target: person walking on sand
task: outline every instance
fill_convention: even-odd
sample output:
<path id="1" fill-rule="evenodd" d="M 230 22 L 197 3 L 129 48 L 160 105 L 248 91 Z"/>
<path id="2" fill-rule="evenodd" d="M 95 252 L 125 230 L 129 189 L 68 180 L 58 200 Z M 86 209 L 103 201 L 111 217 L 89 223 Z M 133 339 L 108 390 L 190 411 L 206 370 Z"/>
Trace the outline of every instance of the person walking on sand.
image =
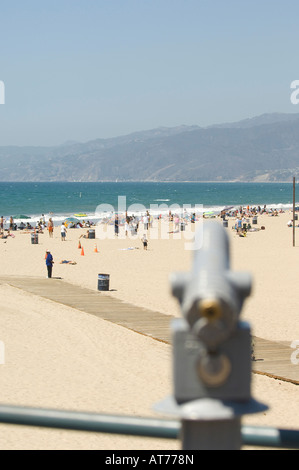
<path id="1" fill-rule="evenodd" d="M 63 223 L 61 226 L 61 240 L 64 241 L 65 241 L 67 231 L 65 226 Z"/>
<path id="2" fill-rule="evenodd" d="M 149 217 L 147 213 L 143 216 L 143 218 L 144 230 L 148 230 L 149 224 Z"/>
<path id="3" fill-rule="evenodd" d="M 48 278 L 51 278 L 52 276 L 52 269 L 54 262 L 52 254 L 51 255 L 50 250 L 46 250 L 46 264 L 47 268 Z"/>
<path id="4" fill-rule="evenodd" d="M 130 224 L 130 219 L 127 215 L 125 222 L 125 235 L 127 238 L 130 229 L 131 223 Z"/>
<path id="5" fill-rule="evenodd" d="M 52 219 L 53 218 L 49 218 L 48 225 L 48 230 L 50 239 L 51 238 L 53 238 L 53 233 L 54 225 Z"/>
<path id="6" fill-rule="evenodd" d="M 143 236 L 141 240 L 143 244 L 144 250 L 147 250 L 148 242 L 148 241 L 145 234 L 143 234 Z"/>
<path id="7" fill-rule="evenodd" d="M 119 222 L 118 215 L 115 216 L 115 220 L 114 227 L 115 235 L 118 236 L 119 230 Z"/>

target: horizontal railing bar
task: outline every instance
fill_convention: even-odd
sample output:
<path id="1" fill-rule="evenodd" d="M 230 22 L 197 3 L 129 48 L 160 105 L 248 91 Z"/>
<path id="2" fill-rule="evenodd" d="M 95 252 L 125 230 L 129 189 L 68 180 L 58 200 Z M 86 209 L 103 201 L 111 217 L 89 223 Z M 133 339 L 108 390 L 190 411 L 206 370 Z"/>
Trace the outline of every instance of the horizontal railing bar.
<path id="1" fill-rule="evenodd" d="M 97 432 L 108 433 L 132 435 L 147 437 L 155 437 L 162 438 L 177 439 L 180 428 L 180 422 L 173 420 L 164 420 L 152 418 L 144 418 L 129 416 L 126 417 L 114 415 L 98 414 L 82 412 L 33 408 L 29 407 L 22 407 L 6 405 L 0 405 L 0 423 L 26 425 L 32 426 L 56 428 L 73 430 Z"/>
<path id="2" fill-rule="evenodd" d="M 284 448 L 289 449 L 299 449 L 299 430 L 292 430 L 276 428 L 265 427 L 251 426 L 242 426 L 242 440 L 246 445 L 250 445 L 268 447 Z"/>
<path id="3" fill-rule="evenodd" d="M 146 437 L 173 439 L 179 439 L 181 427 L 181 423 L 176 420 L 171 420 L 129 416 L 98 414 L 87 412 L 68 411 L 60 410 L 25 407 L 10 405 L 0 405 L 0 423 L 64 429 L 115 434 L 132 435 Z M 281 429 L 253 426 L 242 426 L 241 431 L 242 441 L 243 445 L 282 448 L 295 449 L 299 449 L 299 431 L 295 430 Z"/>

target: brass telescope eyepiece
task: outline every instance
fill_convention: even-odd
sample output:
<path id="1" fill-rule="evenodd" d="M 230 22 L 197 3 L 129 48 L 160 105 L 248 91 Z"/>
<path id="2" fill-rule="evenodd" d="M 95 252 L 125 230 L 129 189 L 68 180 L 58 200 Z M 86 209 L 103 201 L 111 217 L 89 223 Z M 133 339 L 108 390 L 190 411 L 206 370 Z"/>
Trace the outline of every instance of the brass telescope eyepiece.
<path id="1" fill-rule="evenodd" d="M 209 322 L 213 322 L 221 318 L 222 314 L 222 309 L 221 304 L 219 300 L 215 298 L 205 298 L 207 299 L 202 299 L 198 301 L 198 310 L 200 314 L 200 316 L 206 318 Z"/>

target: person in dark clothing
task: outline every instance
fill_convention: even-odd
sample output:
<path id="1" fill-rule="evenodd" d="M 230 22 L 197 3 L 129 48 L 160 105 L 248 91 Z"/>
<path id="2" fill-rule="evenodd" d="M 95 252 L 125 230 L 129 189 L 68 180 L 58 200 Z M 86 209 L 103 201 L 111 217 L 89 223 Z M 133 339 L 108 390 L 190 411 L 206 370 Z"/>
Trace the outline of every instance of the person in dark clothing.
<path id="1" fill-rule="evenodd" d="M 51 278 L 52 276 L 52 272 L 53 262 L 54 264 L 52 253 L 51 255 L 50 250 L 47 250 L 46 253 L 46 263 L 48 275 L 48 278 Z"/>
<path id="2" fill-rule="evenodd" d="M 115 222 L 114 227 L 115 231 L 115 235 L 118 236 L 119 230 L 119 220 L 117 214 L 115 217 Z"/>

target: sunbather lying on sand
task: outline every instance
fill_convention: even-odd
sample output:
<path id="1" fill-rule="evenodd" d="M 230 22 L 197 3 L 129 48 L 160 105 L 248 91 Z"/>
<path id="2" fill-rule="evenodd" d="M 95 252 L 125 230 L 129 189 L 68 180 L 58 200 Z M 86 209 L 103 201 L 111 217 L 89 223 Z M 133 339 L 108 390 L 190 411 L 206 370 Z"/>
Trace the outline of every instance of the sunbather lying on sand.
<path id="1" fill-rule="evenodd" d="M 63 260 L 59 262 L 61 263 L 59 264 L 70 264 L 74 265 L 77 264 L 75 261 Z"/>
<path id="2" fill-rule="evenodd" d="M 79 239 L 82 238 L 89 238 L 89 230 L 86 231 L 88 232 L 84 235 L 85 234 L 80 235 Z"/>
<path id="3" fill-rule="evenodd" d="M 4 231 L 1 231 L 0 236 L 0 238 L 5 239 L 9 237 L 10 235 L 13 238 L 15 238 L 15 235 L 11 233 L 10 232 L 8 229 L 7 233 L 6 235 Z"/>

